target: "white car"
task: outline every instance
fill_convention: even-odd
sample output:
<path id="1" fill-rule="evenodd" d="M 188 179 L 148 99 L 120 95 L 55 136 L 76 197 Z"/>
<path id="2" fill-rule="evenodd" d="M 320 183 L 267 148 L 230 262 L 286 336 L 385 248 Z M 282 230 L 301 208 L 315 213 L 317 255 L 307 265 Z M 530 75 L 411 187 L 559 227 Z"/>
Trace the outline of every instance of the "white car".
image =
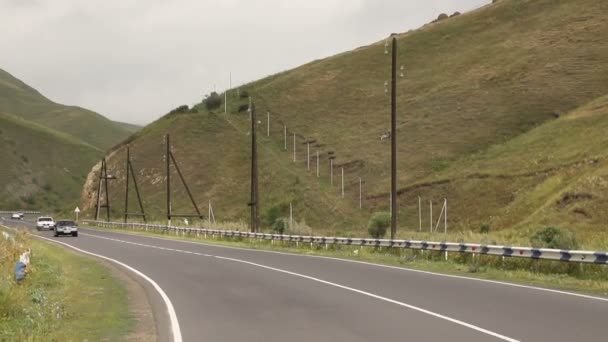
<path id="1" fill-rule="evenodd" d="M 36 228 L 38 231 L 43 230 L 52 230 L 54 229 L 56 224 L 55 223 L 52 217 L 39 217 L 37 220 L 36 224 Z"/>
<path id="2" fill-rule="evenodd" d="M 58 221 L 55 227 L 54 237 L 58 237 L 60 235 L 71 235 L 75 237 L 79 236 L 78 235 L 78 229 L 77 224 L 73 221 Z"/>
<path id="3" fill-rule="evenodd" d="M 11 216 L 11 219 L 18 220 L 22 220 L 23 218 L 23 214 L 18 212 L 17 213 L 13 213 Z"/>

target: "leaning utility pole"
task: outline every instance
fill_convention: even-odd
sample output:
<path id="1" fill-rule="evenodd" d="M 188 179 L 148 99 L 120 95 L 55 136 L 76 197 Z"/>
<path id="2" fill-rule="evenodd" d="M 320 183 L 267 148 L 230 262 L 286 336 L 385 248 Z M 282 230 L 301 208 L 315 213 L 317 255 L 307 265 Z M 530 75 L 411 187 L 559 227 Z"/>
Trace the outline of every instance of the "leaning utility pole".
<path id="1" fill-rule="evenodd" d="M 391 107 L 391 213 L 392 211 L 391 220 L 391 238 L 392 240 L 396 239 L 397 227 L 397 203 L 396 199 L 397 191 L 397 167 L 396 144 L 396 105 L 397 97 L 396 99 L 397 65 L 397 41 L 396 37 L 393 37 L 392 44 L 392 72 Z"/>
<path id="2" fill-rule="evenodd" d="M 138 216 L 143 218 L 144 223 L 148 222 L 147 221 L 146 216 L 143 205 L 139 190 L 136 176 L 131 162 L 130 153 L 130 147 L 127 147 L 126 177 L 125 203 L 124 216 L 124 222 L 128 224 L 128 218 L 131 216 Z M 129 213 L 129 176 L 133 177 L 133 182 L 135 189 L 140 209 L 140 213 Z"/>
<path id="3" fill-rule="evenodd" d="M 250 201 L 251 211 L 251 232 L 259 232 L 259 216 L 258 209 L 259 211 L 258 194 L 258 176 L 257 153 L 256 128 L 257 124 L 256 119 L 255 107 L 250 97 L 250 108 L 249 108 L 251 116 L 251 186 L 251 197 Z"/>
<path id="4" fill-rule="evenodd" d="M 185 218 L 199 218 L 202 220 L 204 219 L 196 203 L 188 185 L 171 150 L 170 139 L 169 133 L 166 136 L 166 175 L 167 179 L 166 183 L 167 189 L 167 212 L 168 226 L 172 225 L 171 224 L 172 217 Z M 192 205 L 196 212 L 196 215 L 181 215 L 173 214 L 172 210 L 171 193 L 171 185 L 170 168 L 171 162 L 172 162 L 183 185 L 190 200 Z"/>
<path id="5" fill-rule="evenodd" d="M 110 219 L 110 213 L 111 209 L 109 197 L 108 184 L 108 179 L 112 179 L 116 178 L 107 174 L 107 167 L 106 160 L 104 157 L 101 161 L 101 166 L 99 182 L 97 196 L 95 218 L 96 222 L 99 218 L 100 208 L 106 208 L 106 219 L 109 223 Z M 105 190 L 105 203 L 103 206 L 101 203 L 101 198 L 102 182 Z"/>

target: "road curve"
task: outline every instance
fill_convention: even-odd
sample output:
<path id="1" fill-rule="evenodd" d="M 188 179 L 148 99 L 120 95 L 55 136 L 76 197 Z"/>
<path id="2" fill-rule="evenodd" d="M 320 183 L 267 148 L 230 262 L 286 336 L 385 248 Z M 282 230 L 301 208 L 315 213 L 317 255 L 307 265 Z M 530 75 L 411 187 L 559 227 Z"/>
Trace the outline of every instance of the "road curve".
<path id="1" fill-rule="evenodd" d="M 456 341 L 603 341 L 608 334 L 605 318 L 608 313 L 608 299 L 583 296 L 471 279 L 335 259 L 240 249 L 82 228 L 78 238 L 64 237 L 57 240 L 83 250 L 115 259 L 136 269 L 152 278 L 166 293 L 174 305 L 184 341 L 368 341 L 388 339 L 403 341 L 433 341 L 450 339 Z M 43 236 L 54 239 L 51 232 L 43 232 Z"/>

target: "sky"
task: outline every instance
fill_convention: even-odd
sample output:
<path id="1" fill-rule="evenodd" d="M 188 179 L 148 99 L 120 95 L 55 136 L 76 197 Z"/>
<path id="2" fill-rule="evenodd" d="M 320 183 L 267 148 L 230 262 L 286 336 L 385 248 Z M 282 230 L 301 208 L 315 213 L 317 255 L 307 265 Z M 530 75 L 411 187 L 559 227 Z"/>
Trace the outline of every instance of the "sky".
<path id="1" fill-rule="evenodd" d="M 233 87 L 319 59 L 384 39 L 393 32 L 402 32 L 417 28 L 434 19 L 441 13 L 465 12 L 487 4 L 489 0 L 203 0 L 0 0 L 0 68 L 12 74 L 56 102 L 84 107 L 100 113 L 114 120 L 140 124 L 149 123 L 181 104 L 193 105 L 213 90 L 222 91 L 229 87 L 231 73 Z"/>

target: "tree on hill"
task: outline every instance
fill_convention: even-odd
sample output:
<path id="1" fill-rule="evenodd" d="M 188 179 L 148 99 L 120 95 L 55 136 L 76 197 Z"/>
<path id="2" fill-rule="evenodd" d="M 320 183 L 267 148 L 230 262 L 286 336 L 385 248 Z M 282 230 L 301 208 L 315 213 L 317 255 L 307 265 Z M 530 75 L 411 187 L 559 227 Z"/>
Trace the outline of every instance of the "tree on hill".
<path id="1" fill-rule="evenodd" d="M 203 101 L 204 104 L 207 109 L 210 110 L 216 109 L 220 107 L 222 103 L 222 101 L 221 97 L 218 93 L 214 92 L 213 92 L 208 95 L 206 95 L 204 100 Z"/>

